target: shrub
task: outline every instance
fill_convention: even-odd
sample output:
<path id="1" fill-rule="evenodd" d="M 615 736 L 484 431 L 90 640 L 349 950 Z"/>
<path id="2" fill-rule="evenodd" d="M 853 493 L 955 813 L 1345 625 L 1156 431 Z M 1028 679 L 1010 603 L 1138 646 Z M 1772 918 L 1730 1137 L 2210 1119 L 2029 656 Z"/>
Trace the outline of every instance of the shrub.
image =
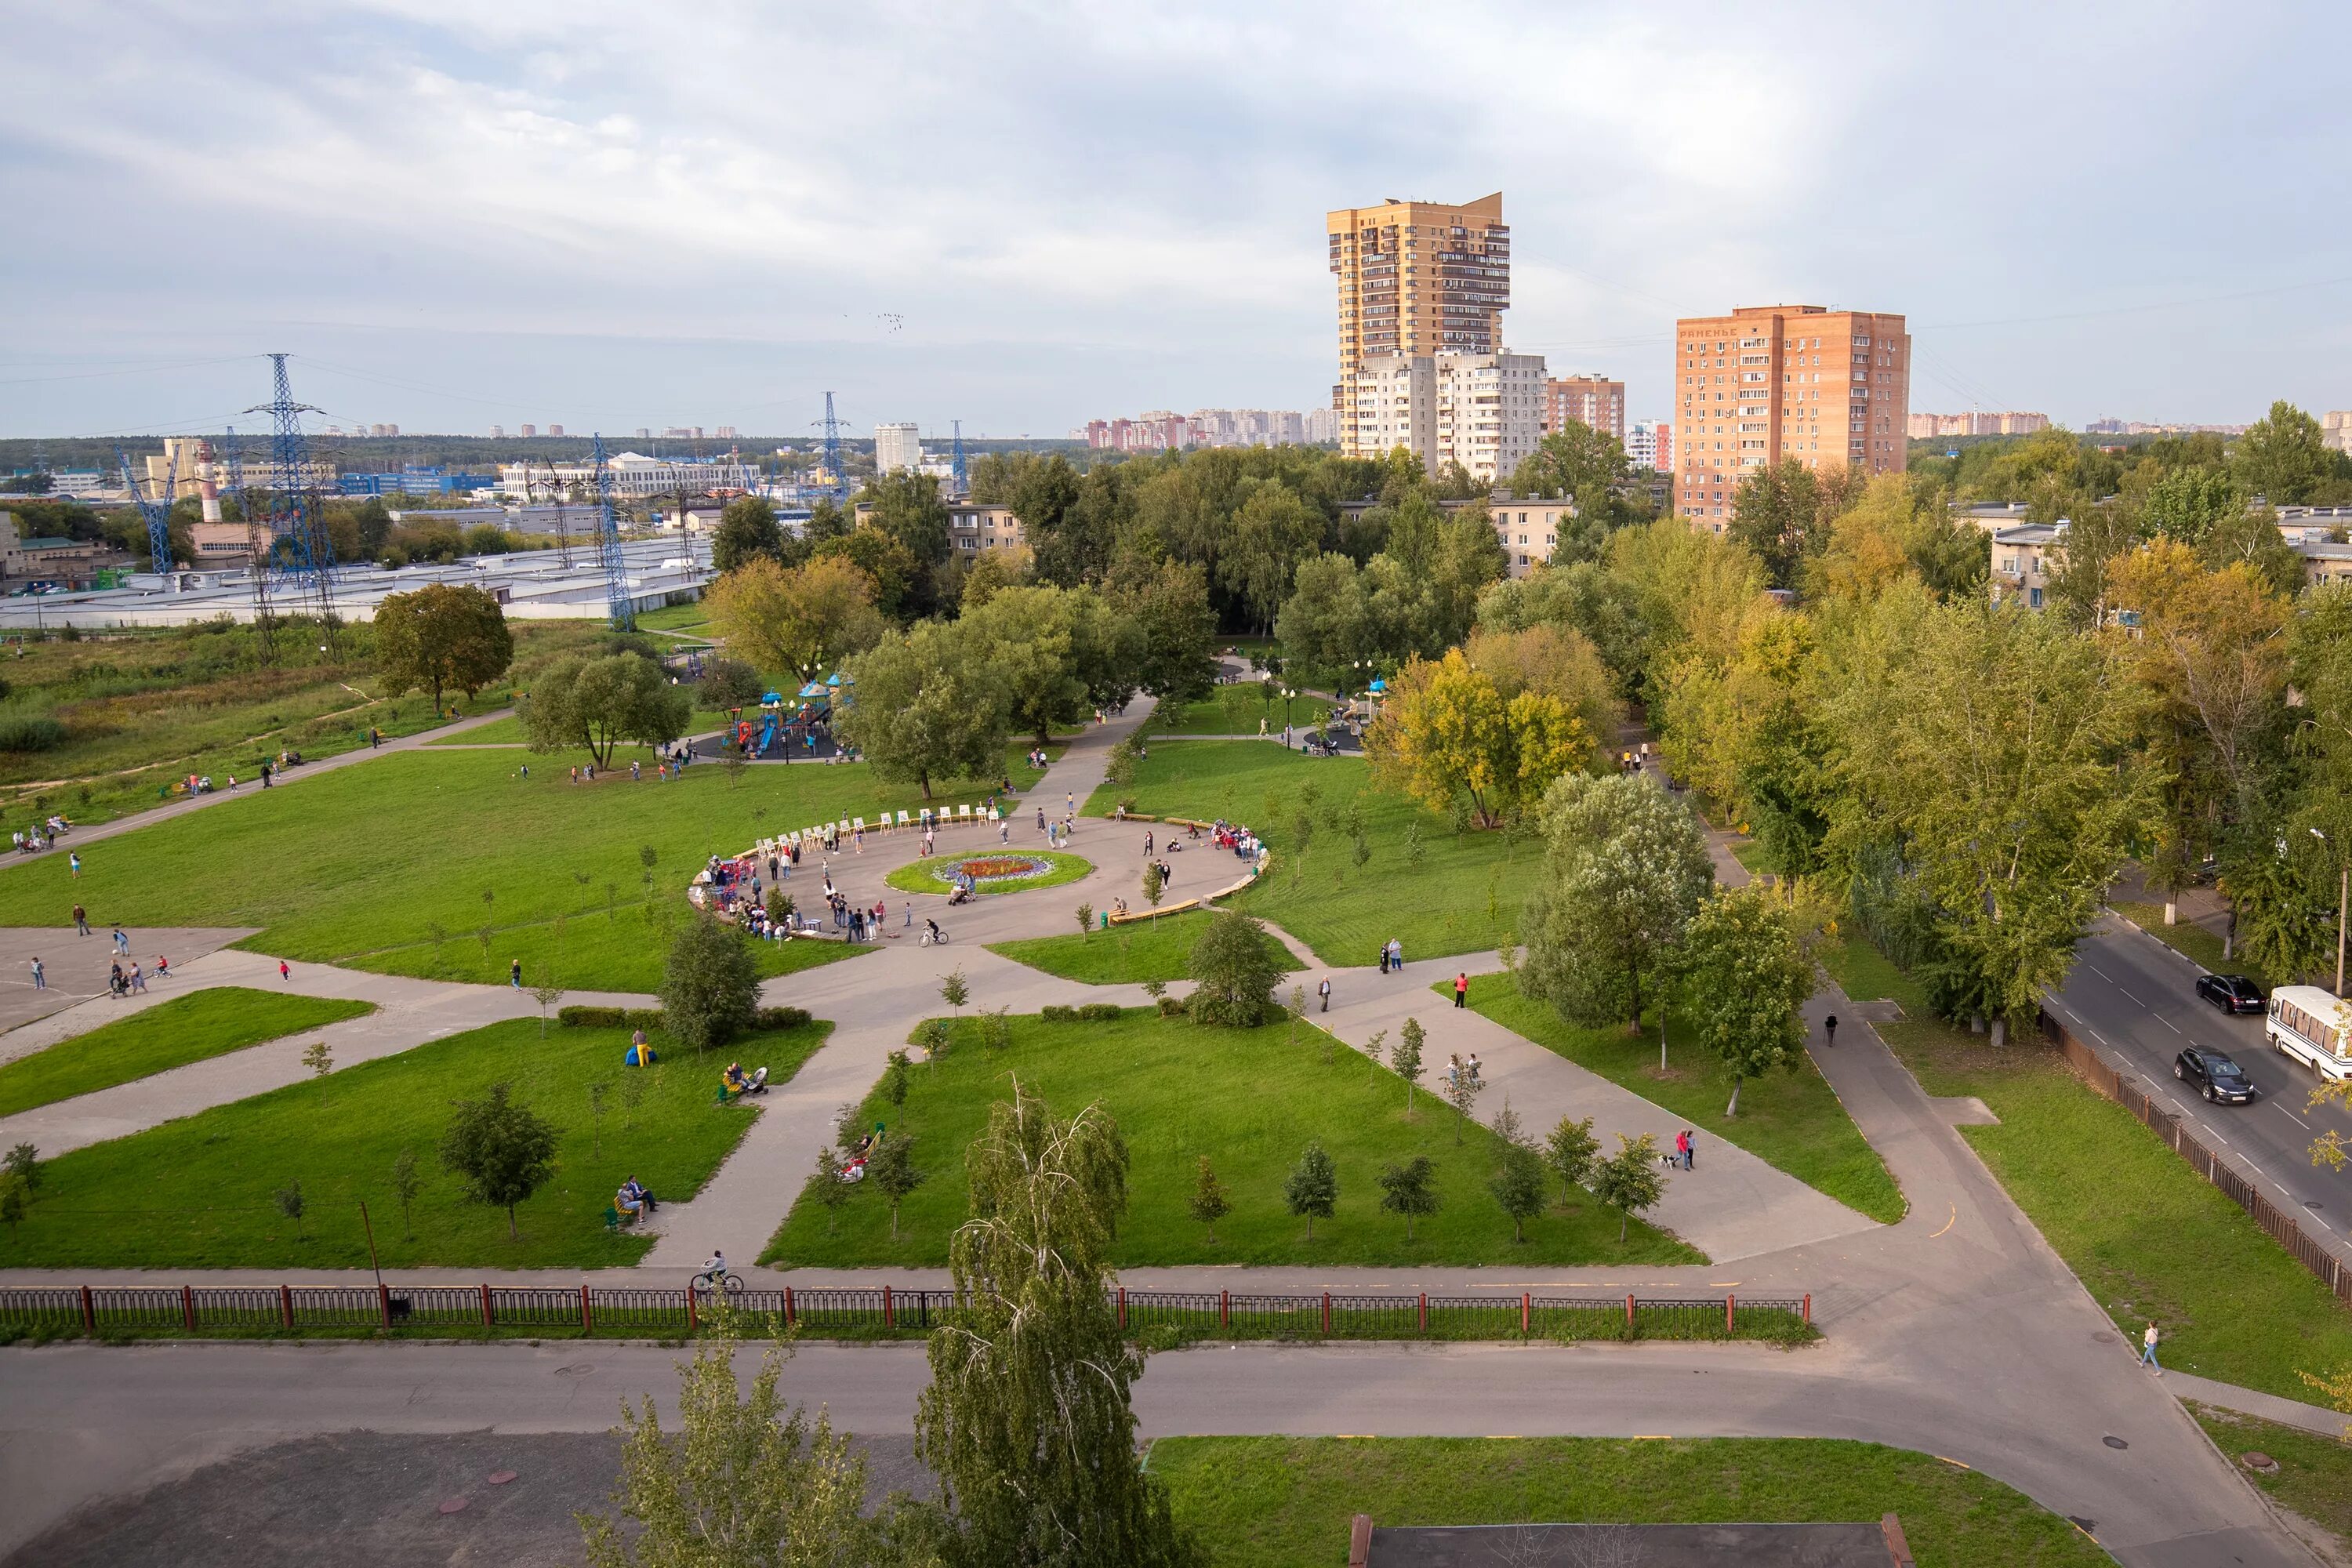
<path id="1" fill-rule="evenodd" d="M 753 1020 L 753 1028 L 761 1030 L 783 1030 L 806 1026 L 812 1020 L 811 1015 L 804 1009 L 789 1006 L 765 1006 L 756 1010 Z"/>
<path id="2" fill-rule="evenodd" d="M 1061 1005 L 1049 1005 L 1041 1009 L 1041 1018 L 1045 1023 L 1063 1024 L 1077 1022 L 1080 1015 L 1076 1008 Z"/>
<path id="3" fill-rule="evenodd" d="M 1164 1017 L 1176 1017 L 1188 1016 L 1190 1000 L 1186 997 L 1164 995 L 1158 998 L 1157 1004 L 1160 1014 Z"/>
<path id="4" fill-rule="evenodd" d="M 607 1005 L 573 1005 L 562 1008 L 557 1015 L 557 1022 L 563 1026 L 643 1029 L 650 1035 L 666 1029 L 665 1015 L 660 1009 L 618 1007 Z M 764 1006 L 754 1011 L 751 1026 L 758 1031 L 784 1030 L 806 1026 L 813 1019 L 805 1009 L 789 1006 Z"/>
<path id="5" fill-rule="evenodd" d="M 624 1027 L 625 1016 L 625 1010 L 616 1006 L 594 1005 L 571 1005 L 561 1008 L 556 1016 L 560 1026 L 571 1027 Z"/>
<path id="6" fill-rule="evenodd" d="M 0 714 L 0 752 L 32 752 L 51 750 L 64 742 L 67 731 L 64 724 L 49 715 L 35 713 Z"/>
<path id="7" fill-rule="evenodd" d="M 1115 1022 L 1122 1016 L 1122 1008 L 1116 1004 L 1103 1003 L 1082 1005 L 1077 1010 L 1077 1016 L 1081 1020 L 1096 1022 Z"/>

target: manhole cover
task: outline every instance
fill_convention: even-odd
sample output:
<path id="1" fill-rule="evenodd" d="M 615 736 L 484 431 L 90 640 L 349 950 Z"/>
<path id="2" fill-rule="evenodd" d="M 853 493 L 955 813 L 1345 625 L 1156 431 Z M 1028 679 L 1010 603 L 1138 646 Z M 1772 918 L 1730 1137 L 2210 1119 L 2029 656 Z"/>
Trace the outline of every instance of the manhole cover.
<path id="1" fill-rule="evenodd" d="M 2281 1468 L 2275 1459 L 2262 1451 L 2247 1451 L 2242 1455 L 2242 1462 L 2249 1468 L 2262 1474 L 2276 1474 Z"/>
<path id="2" fill-rule="evenodd" d="M 2112 1343 L 2116 1342 L 2120 1336 L 2111 1331 L 2095 1331 L 2092 1332 L 2091 1337 L 2095 1343 Z"/>
<path id="3" fill-rule="evenodd" d="M 446 1500 L 438 1505 L 438 1512 L 444 1515 L 450 1515 L 465 1510 L 468 1505 L 468 1500 L 461 1496 Z"/>
<path id="4" fill-rule="evenodd" d="M 2103 1436 L 2103 1443 L 2111 1449 L 2121 1450 L 2128 1449 L 2129 1445 L 2126 1440 L 2112 1435 Z"/>
<path id="5" fill-rule="evenodd" d="M 518 1479 L 519 1472 L 509 1469 L 494 1471 L 488 1478 L 488 1484 L 495 1486 L 502 1486 L 509 1483 Z"/>
<path id="6" fill-rule="evenodd" d="M 586 1375 L 595 1369 L 593 1363 L 574 1363 L 557 1368 L 554 1375 L 573 1376 Z"/>
<path id="7" fill-rule="evenodd" d="M 2321 1210 L 2323 1206 L 2320 1203 L 2305 1200 L 2303 1205 L 2308 1209 L 2316 1212 Z"/>

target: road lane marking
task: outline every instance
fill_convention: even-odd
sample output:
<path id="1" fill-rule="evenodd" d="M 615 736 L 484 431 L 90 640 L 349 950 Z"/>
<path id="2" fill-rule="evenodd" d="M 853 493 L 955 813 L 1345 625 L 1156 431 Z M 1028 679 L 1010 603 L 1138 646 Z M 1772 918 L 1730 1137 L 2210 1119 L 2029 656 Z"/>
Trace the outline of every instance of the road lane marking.
<path id="1" fill-rule="evenodd" d="M 1951 1207 L 1951 1213 L 1947 1225 L 1932 1235 L 1931 1239 L 1940 1237 L 1953 1227 L 1957 1221 L 1957 1207 L 1955 1203 Z"/>
<path id="2" fill-rule="evenodd" d="M 2310 1124 L 2305 1121 L 2283 1106 L 2275 1106 L 2279 1110 L 2307 1131 L 2310 1129 Z"/>
<path id="3" fill-rule="evenodd" d="M 2089 963 L 2086 959 L 2085 965 L 2103 978 L 2108 980 L 2110 984 L 2114 984 L 2113 977 L 2108 975 L 2105 972 L 2095 963 Z"/>
<path id="4" fill-rule="evenodd" d="M 2177 1026 L 2160 1014 L 2154 1014 L 2156 1020 L 2177 1034 L 2182 1033 Z"/>

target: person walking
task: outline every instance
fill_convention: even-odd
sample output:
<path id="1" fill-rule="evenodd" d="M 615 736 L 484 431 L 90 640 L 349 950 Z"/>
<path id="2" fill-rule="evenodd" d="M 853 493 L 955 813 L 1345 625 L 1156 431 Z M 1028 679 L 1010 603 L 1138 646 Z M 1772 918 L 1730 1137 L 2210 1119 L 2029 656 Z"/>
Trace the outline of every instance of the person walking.
<path id="1" fill-rule="evenodd" d="M 1387 944 L 1383 943 L 1381 948 L 1379 963 L 1380 972 L 1383 976 L 1389 973 L 1389 962 L 1390 951 Z"/>
<path id="2" fill-rule="evenodd" d="M 30 966 L 36 991 L 46 989 L 46 979 L 45 971 L 41 959 L 37 955 L 32 958 Z"/>
<path id="3" fill-rule="evenodd" d="M 1675 1163 L 1678 1167 L 1688 1157 L 1689 1148 L 1689 1133 L 1685 1131 L 1677 1132 L 1674 1142 Z"/>
<path id="4" fill-rule="evenodd" d="M 1686 1172 L 1695 1170 L 1696 1134 L 1694 1130 L 1685 1129 L 1682 1134 L 1683 1145 L 1684 1167 Z"/>
<path id="5" fill-rule="evenodd" d="M 522 988 L 522 967 L 518 957 L 510 961 L 509 979 L 511 987 L 519 993 Z"/>
<path id="6" fill-rule="evenodd" d="M 77 903 L 72 908 L 72 917 L 78 934 L 86 935 L 90 933 L 84 907 Z"/>
<path id="7" fill-rule="evenodd" d="M 168 978 L 169 965 L 168 956 L 159 955 L 157 961 L 157 966 L 156 974 L 159 979 Z"/>
<path id="8" fill-rule="evenodd" d="M 79 879 L 81 868 L 81 863 L 78 852 L 69 852 L 69 866 L 71 878 Z"/>
<path id="9" fill-rule="evenodd" d="M 1831 1013 L 1825 1019 L 1824 1026 L 1827 1046 L 1833 1047 L 1839 1021 L 1836 1015 Z"/>
<path id="10" fill-rule="evenodd" d="M 128 937 L 118 923 L 111 931 L 111 942 L 115 952 L 124 956 L 129 955 L 131 946 Z"/>
<path id="11" fill-rule="evenodd" d="M 290 979 L 290 969 L 289 963 L 281 958 L 278 967 L 282 983 Z"/>
<path id="12" fill-rule="evenodd" d="M 1321 1004 L 1319 1011 L 1328 1014 L 1331 992 L 1331 983 L 1328 974 L 1320 982 L 1318 989 Z"/>
<path id="13" fill-rule="evenodd" d="M 2140 1364 L 2151 1368 L 2157 1375 L 2162 1375 L 2162 1369 L 2157 1358 L 2157 1348 L 2161 1336 L 2156 1323 L 2149 1321 L 2143 1334 L 2143 1350 L 2140 1359 Z"/>
<path id="14" fill-rule="evenodd" d="M 142 994 L 146 991 L 145 978 L 141 966 L 133 960 L 129 973 L 130 990 Z"/>
<path id="15" fill-rule="evenodd" d="M 1466 971 L 1458 973 L 1454 986 L 1455 1009 L 1466 1009 L 1466 996 L 1469 985 Z"/>
<path id="16" fill-rule="evenodd" d="M 262 765 L 260 772 L 261 785 L 263 789 L 267 790 L 272 787 L 273 771 L 272 765 L 266 760 Z"/>

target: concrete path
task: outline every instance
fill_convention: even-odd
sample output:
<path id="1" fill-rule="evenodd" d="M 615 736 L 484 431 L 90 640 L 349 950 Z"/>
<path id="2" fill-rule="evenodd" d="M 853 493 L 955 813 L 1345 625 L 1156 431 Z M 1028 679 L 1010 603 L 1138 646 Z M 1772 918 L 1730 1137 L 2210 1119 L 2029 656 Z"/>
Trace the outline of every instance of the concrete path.
<path id="1" fill-rule="evenodd" d="M 302 1080 L 311 1075 L 299 1058 L 311 1043 L 324 1040 L 339 1070 L 487 1024 L 538 1016 L 538 1005 L 528 993 L 381 974 L 301 963 L 281 982 L 276 957 L 226 948 L 174 969 L 168 994 L 184 994 L 210 986 L 231 985 L 373 1003 L 375 1013 L 237 1050 L 106 1089 L 0 1118 L 0 1145 L 30 1141 L 48 1158 Z M 37 1026 L 69 1037 L 68 1022 L 94 1026 L 121 1016 L 106 998 Z M 568 1003 L 645 1005 L 646 997 L 567 992 Z M 149 1001 L 164 999 L 151 990 Z"/>
<path id="2" fill-rule="evenodd" d="M 194 961 L 256 932 L 252 928 L 124 928 L 132 944 L 128 958 L 119 956 L 112 944 L 110 925 L 93 916 L 90 935 L 79 935 L 67 919 L 56 928 L 0 927 L 0 1062 L 186 992 L 182 972 Z M 127 970 L 135 960 L 148 983 L 148 991 L 116 999 L 108 991 L 111 965 L 119 960 Z M 47 986 L 34 986 L 30 962 L 37 957 L 42 963 Z M 173 972 L 168 979 L 158 979 L 158 957 L 169 957 Z"/>
<path id="3" fill-rule="evenodd" d="M 2352 1415 L 2322 1406 L 2282 1397 L 2176 1370 L 2168 1370 L 2164 1375 L 2170 1393 L 2179 1399 L 2194 1401 L 2337 1439 L 2352 1441 Z"/>

